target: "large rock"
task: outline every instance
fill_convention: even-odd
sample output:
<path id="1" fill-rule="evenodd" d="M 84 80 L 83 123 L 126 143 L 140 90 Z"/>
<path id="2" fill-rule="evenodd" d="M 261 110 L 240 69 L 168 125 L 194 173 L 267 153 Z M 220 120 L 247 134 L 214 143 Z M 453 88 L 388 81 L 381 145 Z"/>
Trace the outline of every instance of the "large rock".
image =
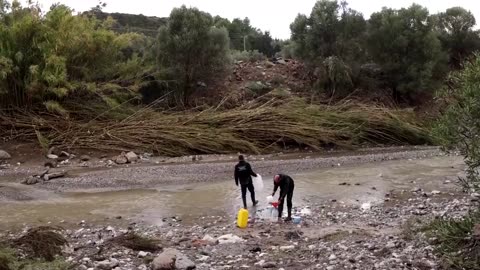
<path id="1" fill-rule="evenodd" d="M 3 150 L 0 150 L 0 161 L 2 160 L 6 160 L 11 159 L 11 158 L 10 154 Z"/>
<path id="2" fill-rule="evenodd" d="M 126 160 L 130 163 L 133 163 L 137 161 L 138 159 L 138 155 L 133 152 L 129 152 L 125 154 L 125 157 L 128 159 Z"/>
<path id="3" fill-rule="evenodd" d="M 180 270 L 188 270 L 196 268 L 195 264 L 182 253 L 175 249 L 165 249 L 160 255 L 155 258 L 152 264 L 152 270 L 171 270 L 175 269 Z"/>

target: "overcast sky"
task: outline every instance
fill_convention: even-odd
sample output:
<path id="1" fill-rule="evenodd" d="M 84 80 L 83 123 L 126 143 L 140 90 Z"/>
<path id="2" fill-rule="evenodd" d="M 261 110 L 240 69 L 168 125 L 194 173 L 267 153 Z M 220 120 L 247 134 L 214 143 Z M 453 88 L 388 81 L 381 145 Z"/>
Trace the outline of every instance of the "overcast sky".
<path id="1" fill-rule="evenodd" d="M 274 37 L 285 39 L 290 37 L 290 31 L 289 26 L 298 13 L 309 14 L 316 0 L 136 0 L 132 1 L 120 0 L 104 0 L 108 4 L 105 12 L 116 12 L 136 14 L 143 14 L 149 16 L 153 16 L 166 17 L 174 7 L 178 7 L 184 4 L 188 6 L 196 7 L 213 15 L 219 15 L 231 19 L 249 17 L 252 25 L 263 30 L 269 30 Z M 395 8 L 407 7 L 415 2 L 424 6 L 428 7 L 431 13 L 436 13 L 453 6 L 461 6 L 473 12 L 478 21 L 480 18 L 480 0 L 419 0 L 415 1 L 407 0 L 349 0 L 350 7 L 363 13 L 367 19 L 371 13 L 381 10 L 384 6 Z M 48 9 L 52 3 L 59 2 L 66 4 L 78 11 L 84 11 L 89 9 L 97 4 L 98 0 L 38 0 L 44 9 Z"/>

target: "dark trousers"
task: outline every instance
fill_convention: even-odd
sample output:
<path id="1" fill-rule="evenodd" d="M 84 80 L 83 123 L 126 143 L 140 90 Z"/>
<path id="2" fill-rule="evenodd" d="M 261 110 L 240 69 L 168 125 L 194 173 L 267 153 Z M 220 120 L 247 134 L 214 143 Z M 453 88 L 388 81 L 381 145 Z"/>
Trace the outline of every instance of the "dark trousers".
<path id="1" fill-rule="evenodd" d="M 254 205 L 255 203 L 255 193 L 253 183 L 250 182 L 249 184 L 241 185 L 242 198 L 245 210 L 247 208 L 246 197 L 247 188 L 250 193 L 252 202 Z"/>
<path id="2" fill-rule="evenodd" d="M 288 213 L 288 217 L 291 218 L 292 206 L 293 208 L 292 200 L 293 196 L 294 186 L 292 185 L 286 196 L 287 202 Z M 278 217 L 280 218 L 282 215 L 283 210 L 284 206 L 284 202 L 285 198 L 284 198 L 279 202 L 278 211 Z"/>

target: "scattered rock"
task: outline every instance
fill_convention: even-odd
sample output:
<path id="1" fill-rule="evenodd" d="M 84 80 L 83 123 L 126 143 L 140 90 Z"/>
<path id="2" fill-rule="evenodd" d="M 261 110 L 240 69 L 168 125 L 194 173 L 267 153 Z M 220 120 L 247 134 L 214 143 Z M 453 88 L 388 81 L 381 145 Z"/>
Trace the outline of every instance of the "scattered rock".
<path id="1" fill-rule="evenodd" d="M 142 258 L 146 257 L 147 256 L 151 254 L 149 253 L 150 252 L 140 251 L 137 256 L 137 257 Z"/>
<path id="2" fill-rule="evenodd" d="M 279 246 L 281 247 L 278 249 L 283 250 L 285 251 L 286 250 L 291 250 L 295 249 L 295 246 L 291 245 L 287 246 Z"/>
<path id="3" fill-rule="evenodd" d="M 116 157 L 114 161 L 115 163 L 120 165 L 127 164 L 128 162 L 128 160 L 126 156 L 124 155 L 120 155 Z"/>
<path id="4" fill-rule="evenodd" d="M 263 264 L 262 267 L 263 268 L 275 268 L 276 266 L 277 265 L 273 262 L 267 262 Z"/>
<path id="5" fill-rule="evenodd" d="M 125 154 L 126 160 L 127 158 L 128 163 L 133 163 L 139 160 L 138 155 L 133 152 L 129 152 Z"/>
<path id="6" fill-rule="evenodd" d="M 92 160 L 90 159 L 92 158 L 88 155 L 82 155 L 81 157 L 80 155 L 80 160 L 85 162 L 86 161 Z"/>
<path id="7" fill-rule="evenodd" d="M 441 191 L 435 190 L 434 190 L 430 193 L 433 195 L 437 195 L 441 194 Z"/>
<path id="8" fill-rule="evenodd" d="M 167 249 L 155 258 L 152 264 L 152 269 L 155 270 L 171 270 L 169 269 L 186 270 L 194 269 L 196 268 L 195 264 L 182 253 L 175 249 Z"/>
<path id="9" fill-rule="evenodd" d="M 4 150 L 0 150 L 0 160 L 7 160 L 11 159 L 11 155 L 5 151 Z"/>
<path id="10" fill-rule="evenodd" d="M 57 161 L 55 160 L 48 160 L 50 161 L 46 161 L 44 164 L 44 167 L 51 168 L 56 168 L 57 166 Z"/>
<path id="11" fill-rule="evenodd" d="M 60 157 L 59 156 L 52 154 L 48 154 L 47 157 L 49 159 L 56 160 Z"/>
<path id="12" fill-rule="evenodd" d="M 480 224 L 476 224 L 473 229 L 473 234 L 472 234 L 474 238 L 474 239 L 479 240 L 480 240 Z"/>

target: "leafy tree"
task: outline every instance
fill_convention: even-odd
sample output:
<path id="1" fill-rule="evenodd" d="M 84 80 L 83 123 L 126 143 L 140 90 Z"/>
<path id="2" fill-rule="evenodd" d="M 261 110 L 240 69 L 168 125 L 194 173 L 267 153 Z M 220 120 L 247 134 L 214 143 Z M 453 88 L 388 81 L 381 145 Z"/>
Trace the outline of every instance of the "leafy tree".
<path id="1" fill-rule="evenodd" d="M 429 94 L 442 84 L 440 79 L 444 74 L 446 56 L 442 50 L 441 44 L 434 29 L 434 25 L 430 19 L 428 10 L 421 6 L 415 4 L 410 7 L 397 10 L 384 8 L 381 12 L 373 13 L 369 21 L 368 38 L 368 52 L 373 61 L 380 65 L 386 75 L 390 88 L 393 89 L 394 96 L 397 100 L 401 98 L 412 101 L 421 94 Z"/>
<path id="2" fill-rule="evenodd" d="M 442 143 L 449 148 L 458 148 L 464 156 L 467 167 L 467 175 L 465 179 L 461 179 L 464 186 L 468 191 L 480 191 L 480 176 L 479 172 L 480 168 L 480 94 L 480 55 L 477 54 L 471 62 L 466 62 L 464 70 L 454 72 L 450 77 L 450 87 L 443 90 L 440 95 L 448 106 L 442 117 L 438 123 L 436 129 L 436 134 L 442 139 Z"/>
<path id="3" fill-rule="evenodd" d="M 363 42 L 365 37 L 366 23 L 362 14 L 349 8 L 346 2 L 341 2 L 326 0 L 320 0 L 315 4 L 309 17 L 300 14 L 290 26 L 292 34 L 291 40 L 294 51 L 294 55 L 303 60 L 312 68 L 316 68 L 320 78 L 319 84 L 321 88 L 329 91 L 332 95 L 341 91 L 344 94 L 354 88 L 353 79 L 358 73 L 359 67 L 365 57 Z M 323 77 L 328 74 L 327 78 Z"/>
<path id="4" fill-rule="evenodd" d="M 347 62 L 362 58 L 361 57 L 363 49 L 362 42 L 366 28 L 366 23 L 362 14 L 349 8 L 346 2 L 339 3 L 336 1 L 322 0 L 317 2 L 312 10 L 310 17 L 303 15 L 298 15 L 296 19 L 290 26 L 292 33 L 291 39 L 296 45 L 296 54 L 301 58 L 309 62 L 314 63 L 322 62 L 326 57 L 335 56 Z"/>
<path id="5" fill-rule="evenodd" d="M 187 8 L 184 6 L 173 10 L 171 14 L 167 25 L 159 29 L 158 44 L 158 56 L 157 60 L 160 69 L 165 71 L 165 77 L 166 79 L 175 81 L 178 97 L 187 105 L 189 98 L 194 91 L 197 84 L 201 81 L 207 81 L 211 79 L 216 75 L 223 73 L 229 61 L 229 40 L 226 28 L 218 28 L 214 26 L 214 21 L 210 14 L 202 12 L 195 8 Z"/>
<path id="6" fill-rule="evenodd" d="M 0 85 L 0 96 L 5 105 L 23 106 L 63 99 L 75 91 L 78 81 L 96 81 L 109 80 L 118 74 L 117 69 L 120 62 L 125 61 L 129 58 L 122 55 L 122 51 L 128 42 L 124 41 L 130 37 L 120 36 L 109 30 L 111 20 L 101 22 L 93 18 L 88 18 L 84 16 L 74 16 L 71 9 L 63 5 L 55 5 L 44 15 L 36 5 L 21 6 L 19 2 L 14 1 L 10 8 L 0 20 L 0 64 L 1 68 Z"/>
<path id="7" fill-rule="evenodd" d="M 466 58 L 470 56 L 474 52 L 480 49 L 480 32 L 474 29 L 476 22 L 474 15 L 470 12 L 460 7 L 453 7 L 435 16 L 440 39 L 444 48 L 449 53 L 449 64 L 455 68 L 459 68 Z"/>

